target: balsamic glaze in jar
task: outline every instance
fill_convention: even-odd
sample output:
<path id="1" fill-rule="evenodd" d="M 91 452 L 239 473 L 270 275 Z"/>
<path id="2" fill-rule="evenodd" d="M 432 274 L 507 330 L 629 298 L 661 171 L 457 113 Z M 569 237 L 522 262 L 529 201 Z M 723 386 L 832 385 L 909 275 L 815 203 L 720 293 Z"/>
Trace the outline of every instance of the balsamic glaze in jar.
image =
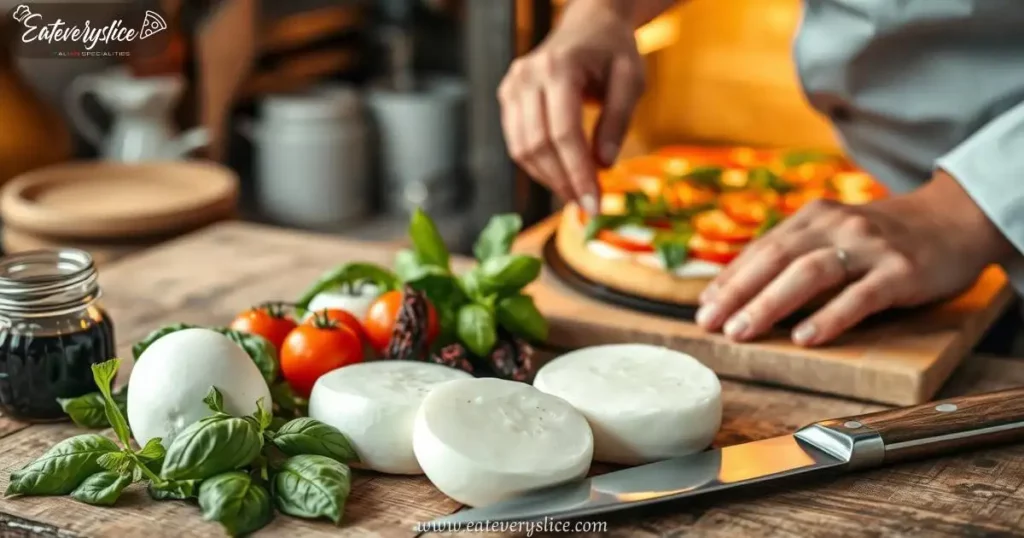
<path id="1" fill-rule="evenodd" d="M 106 313 L 97 303 L 100 291 L 92 258 L 86 253 L 75 248 L 24 252 L 0 258 L 0 412 L 15 419 L 37 422 L 61 421 L 68 419 L 56 399 L 80 396 L 97 390 L 90 365 L 112 359 L 116 353 L 113 325 Z"/>

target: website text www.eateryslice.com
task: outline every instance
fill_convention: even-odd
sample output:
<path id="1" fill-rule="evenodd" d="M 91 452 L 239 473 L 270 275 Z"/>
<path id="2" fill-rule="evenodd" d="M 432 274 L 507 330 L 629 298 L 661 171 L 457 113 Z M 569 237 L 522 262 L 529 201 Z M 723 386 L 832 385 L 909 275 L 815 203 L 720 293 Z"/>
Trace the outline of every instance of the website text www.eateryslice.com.
<path id="1" fill-rule="evenodd" d="M 513 533 L 531 536 L 535 533 L 596 533 L 607 532 L 608 528 L 607 522 L 595 521 L 556 521 L 546 518 L 540 521 L 504 521 L 465 523 L 421 523 L 416 525 L 416 532 L 440 533 L 451 532 L 484 533 Z"/>

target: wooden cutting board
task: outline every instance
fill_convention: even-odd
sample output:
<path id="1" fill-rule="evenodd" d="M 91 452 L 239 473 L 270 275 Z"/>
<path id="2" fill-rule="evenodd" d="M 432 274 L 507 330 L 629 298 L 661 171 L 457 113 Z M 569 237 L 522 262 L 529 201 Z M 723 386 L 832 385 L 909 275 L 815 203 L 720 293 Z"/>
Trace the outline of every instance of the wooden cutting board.
<path id="1" fill-rule="evenodd" d="M 663 345 L 692 354 L 723 377 L 767 383 L 894 405 L 910 405 L 930 401 L 956 367 L 1009 304 L 1013 292 L 1003 272 L 994 267 L 985 272 L 973 288 L 954 300 L 868 327 L 856 328 L 829 347 L 808 349 L 793 345 L 784 330 L 756 343 L 736 344 L 718 334 L 708 334 L 691 322 L 642 313 L 611 305 L 583 295 L 568 288 L 546 266 L 541 277 L 528 289 L 551 324 L 550 345 L 571 349 L 589 345 L 636 342 Z M 555 228 L 557 215 L 522 233 L 515 245 L 517 251 L 540 256 L 543 246 Z"/>

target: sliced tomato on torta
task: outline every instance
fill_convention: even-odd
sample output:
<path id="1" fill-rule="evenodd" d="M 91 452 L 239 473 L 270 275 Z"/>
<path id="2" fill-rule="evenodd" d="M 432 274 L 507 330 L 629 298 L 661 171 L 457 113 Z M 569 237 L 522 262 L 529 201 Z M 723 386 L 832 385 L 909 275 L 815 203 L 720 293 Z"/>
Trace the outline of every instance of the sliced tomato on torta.
<path id="1" fill-rule="evenodd" d="M 748 190 L 723 193 L 718 200 L 722 211 L 737 223 L 749 226 L 759 226 L 767 220 L 771 212 L 778 209 L 781 198 L 779 194 L 773 191 L 758 191 Z"/>
<path id="2" fill-rule="evenodd" d="M 689 243 L 689 253 L 691 257 L 705 261 L 726 265 L 736 258 L 745 247 L 747 243 L 733 243 L 722 241 L 711 240 L 699 234 L 695 234 Z"/>
<path id="3" fill-rule="evenodd" d="M 831 180 L 832 185 L 837 193 L 838 199 L 844 203 L 851 204 L 861 204 L 888 197 L 888 189 L 883 185 L 875 180 L 871 175 L 861 171 L 839 172 Z"/>
<path id="4" fill-rule="evenodd" d="M 710 240 L 732 243 L 745 243 L 751 241 L 756 235 L 758 230 L 756 226 L 746 225 L 733 220 L 730 216 L 720 209 L 703 212 L 695 216 L 693 220 L 694 227 L 699 234 Z"/>

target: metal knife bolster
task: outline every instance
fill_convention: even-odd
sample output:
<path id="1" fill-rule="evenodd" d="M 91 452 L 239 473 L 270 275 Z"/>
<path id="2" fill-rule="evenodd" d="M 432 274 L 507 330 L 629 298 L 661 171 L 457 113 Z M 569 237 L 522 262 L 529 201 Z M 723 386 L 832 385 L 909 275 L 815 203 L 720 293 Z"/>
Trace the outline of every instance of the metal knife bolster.
<path id="1" fill-rule="evenodd" d="M 845 462 L 849 468 L 863 468 L 923 457 L 932 457 L 959 450 L 1024 440 L 1024 387 L 996 392 L 948 399 L 921 405 L 884 411 L 858 416 L 823 421 L 806 426 L 795 433 L 796 438 Z"/>

